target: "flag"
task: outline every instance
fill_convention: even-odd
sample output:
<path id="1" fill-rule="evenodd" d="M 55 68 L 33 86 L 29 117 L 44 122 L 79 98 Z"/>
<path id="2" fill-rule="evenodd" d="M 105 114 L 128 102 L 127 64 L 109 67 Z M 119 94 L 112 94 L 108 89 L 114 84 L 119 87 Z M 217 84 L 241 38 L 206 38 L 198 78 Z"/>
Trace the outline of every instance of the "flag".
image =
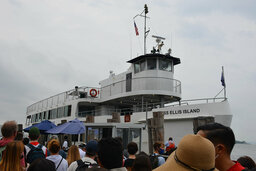
<path id="1" fill-rule="evenodd" d="M 134 20 L 134 24 L 136 36 L 140 35 L 139 34 L 138 29 Z"/>
<path id="2" fill-rule="evenodd" d="M 221 80 L 222 86 L 226 87 L 224 75 L 224 70 L 222 68 Z"/>

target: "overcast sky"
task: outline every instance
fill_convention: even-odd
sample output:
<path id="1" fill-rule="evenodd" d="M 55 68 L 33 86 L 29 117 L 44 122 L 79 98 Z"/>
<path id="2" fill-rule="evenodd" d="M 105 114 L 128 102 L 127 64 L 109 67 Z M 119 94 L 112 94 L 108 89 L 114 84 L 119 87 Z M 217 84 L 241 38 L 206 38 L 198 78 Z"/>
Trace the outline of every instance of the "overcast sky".
<path id="1" fill-rule="evenodd" d="M 174 77 L 182 82 L 182 95 L 183 99 L 214 97 L 222 88 L 220 80 L 221 69 L 224 65 L 227 88 L 227 94 L 233 115 L 232 127 L 238 139 L 256 143 L 256 136 L 247 133 L 256 131 L 255 123 L 256 119 L 256 71 L 255 67 L 256 27 L 256 1 L 250 0 L 217 0 L 213 1 L 201 0 L 162 0 L 156 1 L 130 0 L 19 0 L 0 0 L 0 77 L 1 81 L 0 88 L 0 110 L 1 122 L 8 120 L 16 120 L 20 123 L 25 122 L 26 107 L 33 103 L 58 93 L 71 89 L 75 86 L 98 86 L 99 81 L 108 77 L 110 69 L 117 74 L 126 70 L 129 66 L 126 61 L 143 53 L 143 19 L 138 17 L 136 21 L 140 35 L 136 37 L 133 25 L 133 17 L 142 11 L 146 2 L 149 8 L 149 16 L 148 27 L 150 27 L 150 35 L 148 39 L 148 52 L 154 44 L 151 34 L 168 38 L 162 51 L 166 51 L 171 46 L 173 50 L 173 55 L 181 58 L 181 64 L 176 66 Z"/>

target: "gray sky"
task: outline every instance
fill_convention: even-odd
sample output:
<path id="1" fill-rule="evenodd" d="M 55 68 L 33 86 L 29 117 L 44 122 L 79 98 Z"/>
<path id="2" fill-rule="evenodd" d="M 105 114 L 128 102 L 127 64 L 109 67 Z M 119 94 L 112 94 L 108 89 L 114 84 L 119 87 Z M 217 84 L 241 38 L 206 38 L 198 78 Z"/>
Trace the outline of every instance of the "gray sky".
<path id="1" fill-rule="evenodd" d="M 227 94 L 233 115 L 232 127 L 238 139 L 256 143 L 256 137 L 247 133 L 256 131 L 255 123 L 256 119 L 255 111 L 256 83 L 255 54 L 253 50 L 256 46 L 256 1 L 250 0 L 228 0 L 224 1 L 218 0 L 213 1 L 201 0 L 188 1 L 184 0 L 163 0 L 155 1 L 135 0 L 41 0 L 1 0 L 0 5 L 0 77 L 1 81 L 0 88 L 0 110 L 1 122 L 8 120 L 17 120 L 20 124 L 25 121 L 26 107 L 35 102 L 64 91 L 71 89 L 75 86 L 98 86 L 99 81 L 108 77 L 110 69 L 117 74 L 126 70 L 129 66 L 126 61 L 142 53 L 143 45 L 143 18 L 137 18 L 136 22 L 141 36 L 135 36 L 132 18 L 143 10 L 144 4 L 148 3 L 150 19 L 147 23 L 151 30 L 148 39 L 148 51 L 154 44 L 154 40 L 150 37 L 152 34 L 166 37 L 164 52 L 172 46 L 174 56 L 181 58 L 181 64 L 175 67 L 175 78 L 182 82 L 182 93 L 183 99 L 214 97 L 222 88 L 220 80 L 221 66 L 225 66 L 225 73 L 227 88 Z"/>

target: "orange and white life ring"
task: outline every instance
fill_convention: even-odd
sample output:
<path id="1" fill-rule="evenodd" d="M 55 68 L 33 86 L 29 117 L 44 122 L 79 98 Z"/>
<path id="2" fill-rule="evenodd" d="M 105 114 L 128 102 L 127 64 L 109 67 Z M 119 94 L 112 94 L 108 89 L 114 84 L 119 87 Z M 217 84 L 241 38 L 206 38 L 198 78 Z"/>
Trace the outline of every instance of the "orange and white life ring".
<path id="1" fill-rule="evenodd" d="M 97 95 L 98 94 L 96 89 L 91 89 L 90 92 L 89 92 L 91 97 L 96 97 Z"/>

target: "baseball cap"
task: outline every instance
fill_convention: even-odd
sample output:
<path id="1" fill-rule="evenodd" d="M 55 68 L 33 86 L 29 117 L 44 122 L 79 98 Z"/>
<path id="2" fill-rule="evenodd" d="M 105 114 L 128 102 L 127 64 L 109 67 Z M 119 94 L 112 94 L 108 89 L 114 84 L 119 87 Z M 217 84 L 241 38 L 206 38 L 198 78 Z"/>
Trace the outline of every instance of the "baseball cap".
<path id="1" fill-rule="evenodd" d="M 95 153 L 98 152 L 98 142 L 94 140 L 89 141 L 86 145 L 86 154 L 93 156 L 97 154 Z"/>

